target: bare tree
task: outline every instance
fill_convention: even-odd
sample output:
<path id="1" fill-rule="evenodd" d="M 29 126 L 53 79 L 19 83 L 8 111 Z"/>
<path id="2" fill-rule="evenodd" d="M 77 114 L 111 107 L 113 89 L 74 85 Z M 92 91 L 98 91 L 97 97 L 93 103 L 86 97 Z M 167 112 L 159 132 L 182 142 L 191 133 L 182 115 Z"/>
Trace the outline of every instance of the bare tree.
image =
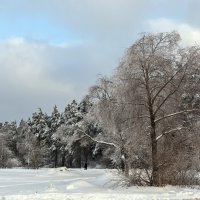
<path id="1" fill-rule="evenodd" d="M 198 109 L 181 109 L 180 104 L 182 92 L 186 85 L 187 75 L 192 68 L 199 66 L 199 47 L 180 48 L 179 44 L 180 38 L 179 34 L 175 32 L 169 32 L 171 33 L 147 34 L 143 34 L 141 38 L 135 42 L 135 44 L 128 49 L 119 67 L 116 75 L 121 83 L 127 86 L 124 92 L 125 102 L 132 103 L 136 110 L 140 112 L 138 115 L 138 120 L 141 118 L 145 118 L 149 128 L 149 135 L 151 143 L 152 176 L 151 185 L 159 186 L 161 184 L 159 181 L 159 168 L 161 164 L 159 159 L 158 150 L 158 143 L 164 136 L 173 132 L 181 131 L 184 128 L 181 123 L 178 116 L 184 113 L 188 113 L 198 111 Z M 167 122 L 173 119 L 173 123 L 167 125 Z"/>
<path id="2" fill-rule="evenodd" d="M 103 129 L 103 133 L 97 136 L 95 142 L 109 146 L 113 149 L 114 147 L 114 151 L 110 150 L 109 153 L 114 163 L 121 167 L 126 177 L 130 176 L 129 175 L 129 169 L 132 161 L 139 157 L 131 155 L 136 155 L 139 147 L 142 143 L 148 140 L 143 138 L 141 134 L 139 138 L 136 130 L 142 129 L 142 125 L 138 123 L 135 125 L 135 120 L 136 112 L 133 104 L 123 100 L 122 91 L 126 85 L 118 84 L 118 80 L 113 76 L 111 80 L 105 77 L 101 77 L 96 85 L 90 88 L 90 96 L 93 101 L 93 105 L 90 111 L 89 115 L 93 117 L 93 121 L 95 118 Z"/>
<path id="3" fill-rule="evenodd" d="M 194 90 L 194 81 L 191 79 L 199 68 L 200 60 L 199 47 L 195 46 L 185 48 L 181 48 L 179 44 L 180 40 L 179 34 L 175 32 L 151 34 L 143 34 L 126 52 L 114 76 L 110 79 L 104 77 L 100 79 L 99 83 L 91 88 L 90 95 L 93 99 L 93 105 L 92 110 L 100 124 L 104 127 L 107 133 L 104 141 L 110 141 L 120 148 L 121 156 L 126 167 L 125 173 L 127 177 L 129 166 L 133 160 L 129 158 L 140 157 L 142 152 L 146 151 L 146 158 L 142 157 L 140 160 L 146 160 L 147 172 L 149 179 L 149 184 L 156 186 L 162 185 L 162 181 L 159 175 L 159 171 L 164 168 L 168 156 L 163 147 L 166 141 L 170 141 L 171 134 L 187 133 L 188 128 L 184 123 L 183 116 L 187 116 L 192 113 L 199 114 L 199 108 L 191 106 L 183 106 L 182 102 L 184 94 L 189 88 Z M 148 155 L 151 161 L 151 165 L 148 165 Z M 150 168 L 152 172 L 151 176 L 149 173 Z"/>

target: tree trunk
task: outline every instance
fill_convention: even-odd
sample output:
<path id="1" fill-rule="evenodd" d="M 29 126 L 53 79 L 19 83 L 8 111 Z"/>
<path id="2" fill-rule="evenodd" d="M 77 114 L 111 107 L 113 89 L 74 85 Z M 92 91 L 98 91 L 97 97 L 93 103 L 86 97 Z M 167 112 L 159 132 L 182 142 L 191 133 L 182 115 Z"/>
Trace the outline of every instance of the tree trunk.
<path id="1" fill-rule="evenodd" d="M 64 167 L 66 163 L 65 160 L 66 152 L 64 150 L 62 157 L 62 167 Z"/>
<path id="2" fill-rule="evenodd" d="M 73 166 L 73 160 L 72 155 L 69 155 L 67 158 L 67 166 L 68 168 L 72 168 Z"/>
<path id="3" fill-rule="evenodd" d="M 123 168 L 122 169 L 126 177 L 129 177 L 129 166 L 128 157 L 126 153 L 122 154 L 122 162 L 123 162 L 122 166 Z"/>
<path id="4" fill-rule="evenodd" d="M 145 72 L 145 75 L 146 87 L 147 95 L 148 103 L 147 103 L 149 111 L 150 122 L 151 130 L 150 134 L 151 138 L 151 148 L 152 166 L 152 175 L 151 186 L 159 186 L 159 181 L 158 164 L 158 159 L 157 148 L 156 131 L 155 116 L 153 103 L 149 86 L 149 73 L 147 69 Z"/>
<path id="5" fill-rule="evenodd" d="M 58 167 L 57 166 L 58 157 L 58 153 L 57 148 L 54 152 L 54 168 Z"/>
<path id="6" fill-rule="evenodd" d="M 85 162 L 86 164 L 88 161 L 88 150 L 85 148 L 84 150 Z"/>
<path id="7" fill-rule="evenodd" d="M 125 159 L 124 162 L 124 172 L 126 177 L 129 177 L 129 164 L 127 159 Z"/>
<path id="8" fill-rule="evenodd" d="M 154 186 L 159 186 L 159 181 L 158 164 L 158 158 L 157 147 L 156 132 L 156 128 L 154 120 L 154 117 L 151 117 L 151 142 L 152 158 L 152 180 L 151 185 Z"/>
<path id="9" fill-rule="evenodd" d="M 82 161 L 81 156 L 82 154 L 80 144 L 78 143 L 76 150 L 77 151 L 76 154 L 76 166 L 77 168 L 81 168 L 81 163 Z"/>

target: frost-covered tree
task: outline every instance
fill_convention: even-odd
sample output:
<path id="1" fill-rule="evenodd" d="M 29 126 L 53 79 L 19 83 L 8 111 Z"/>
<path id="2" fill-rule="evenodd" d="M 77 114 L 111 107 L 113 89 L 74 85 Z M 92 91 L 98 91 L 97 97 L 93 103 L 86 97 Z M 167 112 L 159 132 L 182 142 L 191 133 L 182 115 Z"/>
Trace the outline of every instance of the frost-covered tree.
<path id="1" fill-rule="evenodd" d="M 67 105 L 64 112 L 61 116 L 61 124 L 58 128 L 56 132 L 52 135 L 52 140 L 56 142 L 57 147 L 57 151 L 61 161 L 62 165 L 66 164 L 69 167 L 80 167 L 84 163 L 82 162 L 87 162 L 88 158 L 92 158 L 92 149 L 94 149 L 94 145 L 91 141 L 90 139 L 84 137 L 82 132 L 80 131 L 84 131 L 90 133 L 92 132 L 90 131 L 88 132 L 89 128 L 90 129 L 92 130 L 91 125 L 92 124 L 85 123 L 84 118 L 87 112 L 89 107 L 91 106 L 88 100 L 88 99 L 85 98 L 79 105 L 76 101 L 72 101 L 72 103 Z"/>
<path id="2" fill-rule="evenodd" d="M 50 151 L 48 141 L 49 136 L 50 132 L 49 123 L 49 118 L 46 113 L 45 115 L 40 108 L 39 108 L 37 112 L 33 113 L 32 118 L 29 125 L 31 133 L 31 134 L 35 135 L 34 136 L 33 142 L 35 147 L 37 141 L 37 145 L 41 150 L 40 152 L 41 156 L 41 163 L 47 164 L 49 163 L 50 155 Z M 35 143 L 35 139 L 36 137 L 36 141 Z"/>
<path id="3" fill-rule="evenodd" d="M 90 114 L 93 119 L 97 121 L 99 125 L 103 128 L 103 132 L 97 135 L 98 142 L 108 146 L 105 149 L 105 154 L 109 155 L 109 157 L 112 161 L 115 166 L 120 167 L 124 171 L 126 176 L 129 176 L 129 168 L 132 162 L 136 162 L 136 160 L 138 164 L 139 153 L 142 154 L 142 151 L 139 151 L 138 148 L 143 149 L 145 142 L 142 146 L 142 141 L 146 141 L 142 135 L 138 138 L 137 130 L 142 127 L 141 124 L 135 124 L 135 108 L 131 107 L 129 103 L 121 101 L 123 97 L 121 93 L 123 85 L 118 84 L 118 80 L 114 77 L 110 79 L 102 77 L 97 84 L 90 89 L 90 96 L 93 101 L 93 105 L 90 110 Z"/>
<path id="4" fill-rule="evenodd" d="M 48 155 L 45 148 L 38 143 L 38 139 L 36 135 L 32 132 L 31 126 L 32 124 L 30 119 L 27 120 L 29 121 L 25 121 L 23 120 L 21 121 L 17 130 L 18 131 L 18 135 L 17 148 L 19 153 L 19 157 L 23 164 L 23 166 L 25 166 L 29 168 L 37 168 L 45 165 L 46 164 L 45 160 L 46 161 L 45 157 Z"/>
<path id="5" fill-rule="evenodd" d="M 31 130 L 35 135 L 38 139 L 38 141 L 39 143 L 46 138 L 48 133 L 49 129 L 47 121 L 48 116 L 42 112 L 41 107 L 40 109 L 39 107 L 38 112 L 33 113 L 32 120 Z"/>
<path id="6" fill-rule="evenodd" d="M 18 153 L 16 144 L 17 140 L 16 122 L 10 122 L 12 123 L 6 122 L 1 126 L 0 133 L 0 151 L 1 163 L 1 167 L 14 167 L 21 166 L 21 163 L 18 158 Z"/>
<path id="7" fill-rule="evenodd" d="M 186 82 L 188 73 L 195 67 L 199 67 L 200 62 L 199 61 L 200 56 L 198 47 L 181 48 L 179 45 L 180 37 L 178 33 L 174 32 L 169 33 L 149 34 L 145 34 L 128 49 L 118 69 L 118 74 L 122 83 L 133 87 L 134 93 L 132 100 L 137 106 L 135 107 L 139 109 L 138 119 L 143 117 L 148 124 L 147 129 L 149 126 L 149 136 L 151 151 L 152 172 L 151 185 L 160 185 L 162 182 L 159 177 L 159 172 L 162 167 L 162 162 L 159 155 L 159 143 L 167 134 L 174 133 L 181 131 L 183 132 L 183 124 L 180 120 L 180 114 L 184 113 L 188 114 L 191 113 L 195 113 L 195 109 L 180 109 L 180 101 L 183 89 L 187 85 Z M 127 92 L 132 88 L 130 87 L 123 91 Z"/>
<path id="8" fill-rule="evenodd" d="M 126 52 L 114 76 L 110 79 L 101 79 L 100 83 L 91 88 L 91 95 L 94 100 L 94 104 L 93 109 L 97 119 L 103 126 L 106 130 L 107 134 L 103 140 L 108 141 L 119 148 L 120 152 L 124 152 L 121 157 L 129 164 L 133 165 L 137 161 L 147 168 L 149 184 L 158 186 L 164 183 L 161 175 L 166 166 L 165 164 L 169 154 L 163 146 L 169 144 L 170 139 L 174 141 L 174 148 L 183 152 L 177 145 L 183 138 L 182 134 L 186 136 L 189 130 L 182 119 L 183 114 L 188 117 L 192 114 L 193 116 L 198 114 L 198 108 L 189 106 L 182 107 L 182 98 L 185 90 L 187 90 L 189 80 L 194 83 L 190 76 L 193 71 L 192 77 L 196 74 L 195 69 L 199 69 L 200 60 L 199 47 L 194 46 L 183 48 L 179 45 L 180 37 L 178 33 L 174 32 L 169 33 L 149 34 L 143 34 Z M 177 135 L 177 143 L 173 139 L 173 134 Z M 184 144 L 184 146 L 192 146 L 189 144 Z M 148 173 L 152 170 L 152 174 Z M 176 155 L 175 151 L 172 152 Z"/>
<path id="9" fill-rule="evenodd" d="M 50 123 L 49 121 L 50 127 L 50 132 L 48 136 L 48 140 L 47 138 L 49 145 L 50 143 L 51 156 L 54 162 L 54 167 L 57 167 L 58 163 L 58 152 L 59 154 L 58 150 L 60 146 L 59 142 L 57 138 L 53 136 L 61 124 L 61 115 L 58 110 L 56 105 L 55 104 L 52 114 L 49 119 Z"/>
<path id="10" fill-rule="evenodd" d="M 58 162 L 58 159 L 61 160 L 62 165 L 65 165 L 66 161 L 65 161 L 68 156 L 69 163 L 68 161 L 68 166 L 72 167 L 72 155 L 73 155 L 78 151 L 74 149 L 78 148 L 77 149 L 79 148 L 75 145 L 73 144 L 77 141 L 72 139 L 75 138 L 74 131 L 75 124 L 82 119 L 80 112 L 78 110 L 78 105 L 76 101 L 74 100 L 70 105 L 69 103 L 60 117 L 60 124 L 56 131 L 53 134 L 51 138 L 53 142 L 53 144 L 52 148 L 53 148 L 55 153 L 57 154 L 55 158 L 56 158 L 56 162 Z M 73 145 L 74 145 L 73 151 L 71 151 L 71 149 Z"/>

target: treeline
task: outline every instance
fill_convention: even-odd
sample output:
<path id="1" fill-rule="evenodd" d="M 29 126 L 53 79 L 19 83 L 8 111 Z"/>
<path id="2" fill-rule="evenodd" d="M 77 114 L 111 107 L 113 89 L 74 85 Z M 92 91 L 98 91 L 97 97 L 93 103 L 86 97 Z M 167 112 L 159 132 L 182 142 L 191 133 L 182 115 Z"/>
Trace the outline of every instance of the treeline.
<path id="1" fill-rule="evenodd" d="M 74 167 L 81 167 L 84 163 L 89 161 L 91 166 L 99 164 L 108 167 L 114 167 L 122 170 L 127 178 L 134 184 L 159 186 L 167 184 L 177 185 L 191 185 L 200 183 L 198 174 L 200 169 L 200 46 L 181 47 L 179 34 L 175 32 L 167 33 L 143 34 L 125 53 L 118 67 L 110 78 L 100 77 L 96 85 L 92 86 L 83 101 L 79 105 L 74 101 L 66 107 L 64 113 L 59 113 L 55 106 L 51 116 L 44 114 L 40 108 L 27 122 L 22 120 L 18 127 L 13 123 L 2 124 L 0 130 L 1 142 L 0 147 L 1 167 L 17 166 L 26 166 L 35 168 L 44 166 L 53 167 L 61 166 Z"/>
<path id="2" fill-rule="evenodd" d="M 102 150 L 96 146 L 96 144 L 89 139 L 82 136 L 82 133 L 79 133 L 78 129 L 84 130 L 89 136 L 94 137 L 100 133 L 101 129 L 94 122 L 86 123 L 83 120 L 91 105 L 87 100 L 82 101 L 79 105 L 75 100 L 65 108 L 64 112 L 60 113 L 55 105 L 51 115 L 49 116 L 40 109 L 36 112 L 32 114 L 32 118 L 30 118 L 26 121 L 22 120 L 18 126 L 16 122 L 6 122 L 0 125 L 0 167 L 16 167 L 21 166 L 30 168 L 49 167 L 57 167 L 61 166 L 74 167 L 82 167 L 84 163 L 89 161 L 91 166 L 93 167 L 102 161 Z M 107 166 L 106 162 L 103 163 Z"/>

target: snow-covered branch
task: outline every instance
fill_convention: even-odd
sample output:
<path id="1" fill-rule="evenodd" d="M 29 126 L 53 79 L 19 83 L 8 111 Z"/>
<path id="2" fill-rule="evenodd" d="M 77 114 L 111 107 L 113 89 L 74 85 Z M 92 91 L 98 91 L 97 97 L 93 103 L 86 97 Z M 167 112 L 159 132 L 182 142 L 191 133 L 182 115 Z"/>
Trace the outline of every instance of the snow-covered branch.
<path id="1" fill-rule="evenodd" d="M 179 131 L 185 128 L 183 127 L 177 127 L 179 128 L 172 129 L 168 131 L 167 131 L 162 134 L 158 136 L 157 136 L 156 140 L 158 141 L 160 139 L 165 135 L 173 132 Z"/>
<path id="2" fill-rule="evenodd" d="M 146 104 L 142 103 L 137 103 L 131 102 L 125 101 L 127 102 L 114 101 L 115 100 L 111 101 L 111 103 L 120 104 L 127 104 L 125 105 L 129 104 L 127 105 L 141 106 L 146 106 Z"/>
<path id="3" fill-rule="evenodd" d="M 84 136 L 82 138 L 86 137 L 93 141 L 93 142 L 106 145 L 116 147 L 114 148 L 119 148 L 116 144 L 108 142 L 102 141 L 97 140 L 92 137 L 89 135 L 84 131 L 80 129 L 77 130 L 84 134 Z"/>
<path id="4" fill-rule="evenodd" d="M 156 123 L 164 119 L 168 118 L 181 114 L 189 112 L 200 111 L 200 109 L 192 109 L 190 110 L 185 110 L 170 114 L 160 118 L 156 119 L 155 122 Z"/>

